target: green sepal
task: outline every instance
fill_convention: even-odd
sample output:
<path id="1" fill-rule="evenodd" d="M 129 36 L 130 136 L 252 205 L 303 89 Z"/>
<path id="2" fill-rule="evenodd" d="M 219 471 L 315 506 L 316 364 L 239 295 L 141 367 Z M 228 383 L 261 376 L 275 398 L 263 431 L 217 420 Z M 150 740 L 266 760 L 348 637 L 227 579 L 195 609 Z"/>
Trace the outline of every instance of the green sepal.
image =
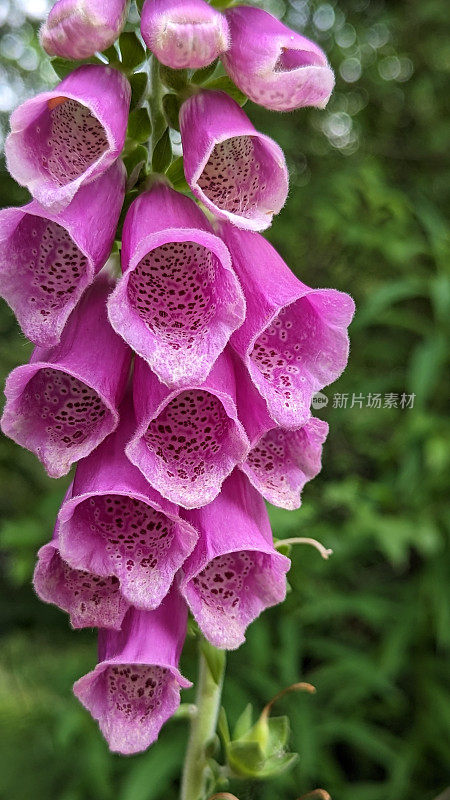
<path id="1" fill-rule="evenodd" d="M 172 147 L 170 139 L 169 129 L 167 127 L 166 129 L 154 147 L 152 159 L 152 171 L 160 173 L 165 173 L 172 160 Z"/>
<path id="2" fill-rule="evenodd" d="M 218 59 L 217 59 L 209 65 L 198 70 L 194 71 L 191 77 L 191 83 L 198 85 L 201 85 L 211 78 L 216 70 L 218 63 Z"/>
<path id="3" fill-rule="evenodd" d="M 86 59 L 81 61 L 75 61 L 57 57 L 50 60 L 50 63 L 58 78 L 63 79 L 75 69 L 80 66 L 91 64 L 104 64 L 100 59 L 94 57 L 90 59 Z"/>
<path id="4" fill-rule="evenodd" d="M 146 57 L 146 50 L 134 31 L 126 31 L 121 34 L 119 38 L 119 44 L 122 60 L 122 66 L 126 72 L 131 72 L 143 63 Z"/>
<path id="5" fill-rule="evenodd" d="M 145 0 L 136 0 L 136 4 L 139 14 L 141 14 L 144 4 Z"/>
<path id="6" fill-rule="evenodd" d="M 124 221 L 127 213 L 132 203 L 139 195 L 139 189 L 132 189 L 131 191 L 127 192 L 122 209 L 119 220 L 116 234 L 115 238 L 118 240 L 122 240 L 122 234 Z"/>
<path id="7" fill-rule="evenodd" d="M 230 78 L 225 75 L 208 81 L 205 85 L 205 89 L 212 90 L 223 91 L 230 95 L 240 106 L 244 106 L 248 99 L 245 94 L 238 89 Z"/>
<path id="8" fill-rule="evenodd" d="M 148 79 L 147 74 L 143 72 L 133 74 L 128 78 L 131 86 L 131 97 L 130 110 L 133 110 L 140 105 L 145 95 L 147 89 Z"/>
<path id="9" fill-rule="evenodd" d="M 166 171 L 166 175 L 176 190 L 183 192 L 189 191 L 189 187 L 186 180 L 184 172 L 183 157 L 179 157 L 174 160 Z"/>
<path id="10" fill-rule="evenodd" d="M 233 738 L 237 740 L 244 736 L 250 730 L 252 726 L 253 712 L 253 708 L 251 703 L 249 703 L 244 710 L 238 719 L 235 725 L 233 732 Z"/>
<path id="11" fill-rule="evenodd" d="M 130 154 L 124 157 L 124 163 L 127 170 L 127 174 L 129 179 L 138 165 L 141 164 L 141 169 L 147 166 L 148 160 L 148 149 L 143 145 L 139 145 L 134 148 Z M 139 170 L 138 174 L 133 175 L 137 182 L 142 170 Z"/>
<path id="12" fill-rule="evenodd" d="M 175 70 L 160 63 L 159 70 L 160 78 L 163 84 L 168 88 L 178 91 L 184 88 L 188 81 L 188 73 L 186 69 Z"/>
<path id="13" fill-rule="evenodd" d="M 178 97 L 174 94 L 165 94 L 162 100 L 162 105 L 165 117 L 167 122 L 170 127 L 178 131 L 180 130 L 179 121 L 179 112 L 181 107 L 181 103 Z"/>
<path id="14" fill-rule="evenodd" d="M 225 749 L 228 747 L 231 742 L 231 740 L 228 722 L 225 709 L 222 705 L 219 712 L 217 727 L 218 732 L 222 740 L 223 745 Z"/>
<path id="15" fill-rule="evenodd" d="M 113 62 L 117 62 L 119 60 L 119 56 L 116 44 L 116 42 L 110 46 L 110 47 L 103 51 L 102 50 L 102 55 L 103 55 L 107 58 L 108 62 L 109 63 Z"/>
<path id="16" fill-rule="evenodd" d="M 128 120 L 127 137 L 135 142 L 142 143 L 148 141 L 152 131 L 152 127 L 150 117 L 148 111 L 145 107 L 135 108 L 130 114 Z"/>

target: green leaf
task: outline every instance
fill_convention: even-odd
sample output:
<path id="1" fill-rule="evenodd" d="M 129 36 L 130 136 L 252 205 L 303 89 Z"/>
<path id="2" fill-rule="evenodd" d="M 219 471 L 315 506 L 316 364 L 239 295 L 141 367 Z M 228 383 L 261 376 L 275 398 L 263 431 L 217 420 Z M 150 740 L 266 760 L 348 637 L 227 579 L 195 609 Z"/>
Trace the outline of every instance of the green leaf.
<path id="1" fill-rule="evenodd" d="M 139 145 L 132 150 L 132 152 L 123 159 L 126 167 L 128 176 L 134 171 L 137 165 L 141 163 L 145 166 L 148 161 L 148 152 L 147 148 L 143 145 Z"/>
<path id="2" fill-rule="evenodd" d="M 58 57 L 51 60 L 51 65 L 57 76 L 61 79 L 65 78 L 71 72 L 75 69 L 77 63 Z"/>
<path id="3" fill-rule="evenodd" d="M 240 106 L 244 106 L 248 99 L 244 93 L 239 90 L 228 76 L 222 76 L 208 81 L 205 85 L 205 89 L 212 90 L 223 91 L 230 95 Z"/>
<path id="4" fill-rule="evenodd" d="M 229 727 L 226 712 L 222 705 L 219 712 L 217 728 L 219 734 L 225 747 L 227 747 L 231 741 Z"/>
<path id="5" fill-rule="evenodd" d="M 131 86 L 131 100 L 130 109 L 133 110 L 141 104 L 147 89 L 148 79 L 146 73 L 141 72 L 133 74 L 128 78 Z"/>
<path id="6" fill-rule="evenodd" d="M 127 137 L 132 140 L 141 143 L 148 141 L 151 134 L 152 128 L 150 117 L 148 111 L 144 106 L 133 110 L 129 115 L 127 133 Z"/>
<path id="7" fill-rule="evenodd" d="M 170 165 L 172 158 L 172 148 L 170 138 L 169 130 L 167 127 L 162 136 L 157 143 L 154 149 L 152 159 L 152 171 L 160 173 L 164 173 Z"/>
<path id="8" fill-rule="evenodd" d="M 197 85 L 201 85 L 211 78 L 216 70 L 219 62 L 217 58 L 216 60 L 209 65 L 198 70 L 194 71 L 191 77 L 191 82 Z"/>
<path id="9" fill-rule="evenodd" d="M 179 114 L 181 103 L 178 97 L 174 94 L 165 94 L 162 100 L 163 111 L 168 125 L 173 129 L 180 131 L 179 120 Z"/>
<path id="10" fill-rule="evenodd" d="M 122 64 L 127 72 L 131 72 L 143 63 L 146 57 L 146 51 L 135 32 L 123 32 L 119 39 L 119 45 L 122 58 Z"/>
<path id="11" fill-rule="evenodd" d="M 159 68 L 160 77 L 163 84 L 167 87 L 176 91 L 183 89 L 186 85 L 188 80 L 188 75 L 187 70 L 175 70 L 160 63 Z"/>
<path id="12" fill-rule="evenodd" d="M 166 172 L 167 176 L 171 182 L 174 188 L 178 191 L 184 192 L 189 190 L 189 187 L 186 181 L 184 173 L 183 158 L 179 157 L 173 161 Z"/>

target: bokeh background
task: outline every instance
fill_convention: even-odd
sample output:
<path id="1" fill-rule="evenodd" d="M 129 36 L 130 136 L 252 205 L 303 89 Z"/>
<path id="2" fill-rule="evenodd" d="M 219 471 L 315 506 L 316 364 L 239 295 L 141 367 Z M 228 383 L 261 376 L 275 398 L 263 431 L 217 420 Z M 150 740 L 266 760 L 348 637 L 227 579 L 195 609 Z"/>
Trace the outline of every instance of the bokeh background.
<path id="1" fill-rule="evenodd" d="M 290 593 L 284 606 L 270 611 L 250 628 L 246 645 L 229 656 L 224 702 L 232 721 L 250 700 L 258 711 L 281 687 L 306 679 L 318 688 L 315 696 L 290 695 L 277 709 L 289 713 L 292 727 L 291 748 L 301 755 L 294 770 L 270 783 L 232 785 L 241 800 L 291 800 L 319 785 L 327 789 L 335 800 L 432 800 L 449 786 L 450 700 L 448 687 L 450 635 L 448 528 L 445 491 L 449 457 L 445 373 L 450 302 L 449 249 L 444 213 L 449 183 L 450 118 L 444 111 L 449 94 L 450 44 L 447 6 L 440 0 L 292 0 L 287 6 L 272 0 L 274 10 L 290 24 L 322 43 L 337 74 L 337 88 L 326 111 L 305 110 L 281 117 L 247 105 L 254 122 L 279 141 L 287 153 L 292 187 L 288 204 L 268 234 L 301 279 L 314 286 L 332 286 L 353 293 L 359 311 L 351 328 L 352 350 L 346 375 L 325 391 L 330 403 L 317 413 L 331 425 L 321 476 L 305 488 L 303 506 L 298 512 L 272 511 L 275 536 L 315 536 L 335 551 L 328 563 L 306 546 L 294 551 Z M 185 721 L 170 722 L 149 754 L 126 759 L 110 755 L 95 726 L 71 694 L 72 681 L 94 666 L 96 652 L 94 631 L 70 632 L 65 614 L 36 600 L 30 583 L 37 548 L 48 539 L 67 481 L 49 481 L 33 456 L 3 438 L 0 444 L 1 652 L 0 675 L 0 798 L 8 800 L 175 800 L 187 732 Z M 56 77 L 39 50 L 35 30 L 49 5 L 47 0 L 0 0 L 0 117 L 4 135 L 10 110 L 21 100 Z M 0 309 L 0 370 L 2 378 L 31 352 L 4 302 Z M 368 393 L 415 393 L 414 408 L 367 408 Z M 27 197 L 2 171 L 0 205 L 21 204 Z M 184 673 L 195 678 L 195 647 L 188 641 L 183 658 Z M 347 408 L 333 408 L 335 393 L 350 395 Z M 366 400 L 351 407 L 353 393 Z"/>

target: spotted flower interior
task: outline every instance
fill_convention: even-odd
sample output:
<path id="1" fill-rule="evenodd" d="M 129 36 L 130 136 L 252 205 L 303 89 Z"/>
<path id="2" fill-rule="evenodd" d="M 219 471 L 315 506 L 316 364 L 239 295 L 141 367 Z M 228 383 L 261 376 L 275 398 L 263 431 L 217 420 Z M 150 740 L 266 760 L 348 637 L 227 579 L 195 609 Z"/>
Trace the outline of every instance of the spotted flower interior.
<path id="1" fill-rule="evenodd" d="M 156 739 L 162 724 L 174 710 L 179 701 L 179 694 L 174 677 L 169 669 L 155 665 L 120 663 L 107 664 L 95 673 L 88 674 L 76 684 L 78 696 L 98 721 L 101 730 L 108 742 L 111 750 L 129 754 L 145 749 Z"/>
<path id="2" fill-rule="evenodd" d="M 49 367 L 45 367 L 38 370 L 27 384 L 21 396 L 19 410 L 21 434 L 28 448 L 34 451 L 47 467 L 50 473 L 54 472 L 64 474 L 72 463 L 87 455 L 111 429 L 111 413 L 97 392 L 77 378 L 65 372 Z"/>
<path id="3" fill-rule="evenodd" d="M 208 640 L 218 647 L 233 649 L 238 647 L 244 641 L 246 628 L 264 609 L 280 601 L 285 593 L 285 572 L 277 566 L 272 556 L 262 552 L 240 551 L 217 556 L 185 585 L 185 595 L 198 623 Z"/>
<path id="4" fill-rule="evenodd" d="M 57 549 L 49 544 L 42 549 L 35 573 L 35 588 L 40 597 L 45 601 L 57 605 L 68 613 L 74 628 L 97 627 L 119 629 L 129 605 L 121 593 L 119 580 L 114 576 L 101 576 L 82 570 L 72 569 L 61 557 Z"/>
<path id="5" fill-rule="evenodd" d="M 87 258 L 79 249 L 66 229 L 54 222 L 47 219 L 26 214 L 17 227 L 8 244 L 9 260 L 18 280 L 14 279 L 14 288 L 10 290 L 8 299 L 15 308 L 21 320 L 22 326 L 24 321 L 32 339 L 37 344 L 51 342 L 57 333 L 60 325 L 61 312 L 72 307 L 75 300 L 79 297 L 85 281 L 88 264 Z"/>
<path id="6" fill-rule="evenodd" d="M 107 136 L 103 126 L 87 107 L 76 100 L 64 97 L 50 99 L 46 107 L 34 122 L 28 126 L 25 138 L 25 145 L 34 155 L 41 168 L 57 185 L 64 186 L 82 176 L 90 166 L 97 162 L 109 148 Z"/>
<path id="7" fill-rule="evenodd" d="M 267 209 L 267 214 L 272 214 L 274 205 L 279 199 L 278 171 L 273 156 L 269 151 L 266 144 L 257 136 L 242 135 L 229 138 L 215 145 L 198 180 L 198 186 L 209 201 L 220 210 L 247 218 L 251 218 L 262 213 Z"/>
<path id="8" fill-rule="evenodd" d="M 183 562 L 189 549 L 190 540 L 176 521 L 141 500 L 125 495 L 112 494 L 108 495 L 96 495 L 84 500 L 75 507 L 71 519 L 63 525 L 64 554 L 78 564 L 89 565 L 101 572 L 113 574 L 120 580 L 122 593 L 135 607 L 151 609 L 158 606 L 168 591 L 177 570 Z"/>
<path id="9" fill-rule="evenodd" d="M 142 470 L 145 463 L 145 473 L 151 484 L 172 501 L 186 507 L 193 507 L 205 504 L 217 494 L 225 477 L 242 457 L 242 442 L 236 423 L 228 415 L 220 399 L 213 394 L 202 389 L 192 389 L 180 393 L 173 398 L 149 425 L 144 435 L 145 453 L 138 465 Z"/>

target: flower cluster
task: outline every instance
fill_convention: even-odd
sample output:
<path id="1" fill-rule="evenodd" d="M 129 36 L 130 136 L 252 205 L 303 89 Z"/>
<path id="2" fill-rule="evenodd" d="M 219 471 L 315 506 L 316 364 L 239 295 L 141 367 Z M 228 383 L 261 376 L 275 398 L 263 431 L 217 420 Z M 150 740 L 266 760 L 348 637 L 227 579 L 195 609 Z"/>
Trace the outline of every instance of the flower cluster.
<path id="1" fill-rule="evenodd" d="M 310 416 L 312 395 L 341 375 L 348 357 L 348 328 L 354 309 L 350 296 L 331 289 L 312 289 L 297 279 L 262 234 L 282 207 L 288 194 L 288 173 L 281 147 L 254 127 L 241 107 L 228 93 L 195 85 L 183 93 L 179 120 L 188 193 L 179 192 L 160 174 L 141 184 L 120 228 L 122 277 L 115 281 L 107 262 L 116 238 L 120 213 L 131 186 L 121 157 L 126 139 L 131 91 L 127 74 L 109 62 L 78 65 L 56 88 L 24 103 L 13 114 L 5 151 L 11 175 L 31 192 L 32 200 L 26 207 L 7 209 L 0 214 L 0 291 L 16 315 L 23 332 L 36 346 L 29 364 L 17 367 L 6 381 L 3 433 L 35 453 L 51 477 L 64 476 L 76 464 L 73 480 L 60 509 L 51 541 L 40 549 L 34 585 L 39 597 L 66 610 L 74 628 L 99 627 L 99 664 L 74 685 L 75 694 L 97 720 L 112 750 L 131 754 L 149 746 L 180 702 L 180 689 L 190 685 L 178 670 L 189 608 L 204 636 L 216 647 L 234 649 L 244 641 L 246 628 L 264 609 L 284 600 L 289 559 L 275 549 L 264 499 L 283 508 L 298 508 L 303 485 L 319 472 L 327 424 Z M 202 0 L 146 0 L 141 15 L 142 38 L 160 62 L 172 69 L 200 70 L 219 57 L 238 89 L 256 102 L 277 111 L 327 103 L 334 76 L 321 49 L 258 8 L 235 7 L 222 14 Z M 125 0 L 58 0 L 40 34 L 46 51 L 68 59 L 85 59 L 114 44 L 126 20 Z"/>

